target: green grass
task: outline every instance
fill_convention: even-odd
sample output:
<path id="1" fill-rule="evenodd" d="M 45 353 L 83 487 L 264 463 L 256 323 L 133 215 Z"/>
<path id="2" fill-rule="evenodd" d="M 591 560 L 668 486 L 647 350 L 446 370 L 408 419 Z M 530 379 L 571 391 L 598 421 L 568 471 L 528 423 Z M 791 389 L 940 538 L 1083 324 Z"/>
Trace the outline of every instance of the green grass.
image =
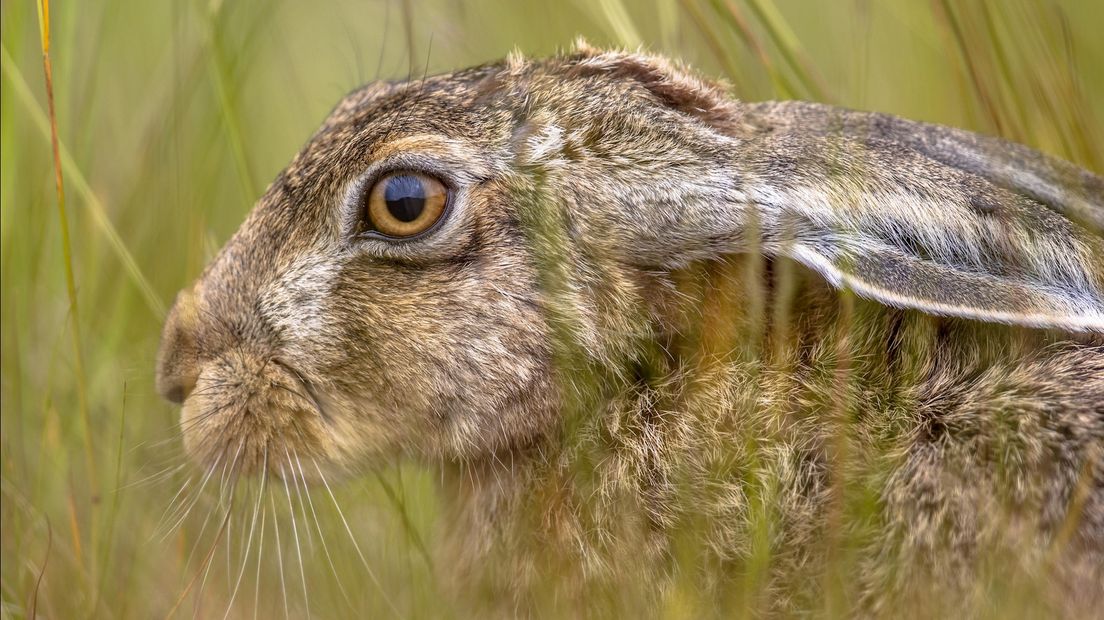
<path id="1" fill-rule="evenodd" d="M 1104 40 L 1104 5 L 1094 0 L 877 1 L 721 0 L 455 2 L 403 0 L 247 3 L 210 1 L 130 2 L 106 0 L 54 3 L 51 44 L 61 167 L 67 192 L 67 219 L 58 217 L 38 18 L 33 1 L 7 0 L 0 4 L 3 74 L 0 95 L 2 346 L 0 458 L 1 617 L 25 617 L 31 607 L 47 617 L 162 617 L 180 603 L 179 615 L 221 616 L 233 597 L 232 616 L 281 615 L 286 601 L 296 617 L 309 607 L 317 618 L 351 614 L 434 616 L 446 610 L 429 567 L 437 511 L 432 472 L 407 464 L 329 490 L 313 489 L 304 508 L 302 490 L 274 488 L 259 528 L 281 514 L 280 543 L 269 529 L 259 558 L 255 545 L 244 563 L 254 505 L 246 505 L 224 524 L 210 514 L 219 497 L 212 487 L 184 518 L 173 499 L 188 477 L 175 425 L 178 413 L 153 391 L 153 367 L 161 321 L 176 291 L 192 280 L 340 96 L 365 81 L 453 69 L 501 57 L 516 46 L 528 55 L 549 54 L 582 34 L 594 44 L 636 46 L 669 53 L 730 82 L 741 99 L 808 98 L 1006 135 L 1100 172 L 1104 167 Z M 287 505 L 293 504 L 305 564 L 299 572 Z M 661 613 L 682 614 L 692 594 L 676 591 Z M 67 296 L 68 245 L 63 239 L 63 223 L 70 236 L 75 300 Z M 345 518 L 364 555 L 348 543 Z M 200 570 L 211 548 L 210 573 Z"/>

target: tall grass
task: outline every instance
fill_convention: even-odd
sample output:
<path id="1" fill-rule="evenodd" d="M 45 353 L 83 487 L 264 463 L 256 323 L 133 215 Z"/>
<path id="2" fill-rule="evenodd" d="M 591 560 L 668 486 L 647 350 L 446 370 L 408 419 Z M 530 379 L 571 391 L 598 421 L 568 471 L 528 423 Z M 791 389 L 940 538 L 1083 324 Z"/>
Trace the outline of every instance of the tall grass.
<path id="1" fill-rule="evenodd" d="M 276 616 L 435 616 L 449 613 L 431 567 L 437 511 L 433 471 L 406 463 L 370 477 L 316 489 L 274 483 L 263 504 L 248 504 L 259 495 L 228 493 L 215 478 L 201 495 L 191 493 L 201 480 L 182 462 L 175 410 L 154 395 L 152 371 L 163 310 L 236 228 L 255 199 L 342 95 L 365 81 L 450 69 L 501 57 L 515 46 L 531 56 L 551 53 L 581 34 L 597 45 L 643 46 L 676 56 L 730 82 L 741 99 L 808 98 L 1002 134 L 1097 170 L 1104 168 L 1104 39 L 1104 4 L 1090 0 L 871 1 L 709 0 L 463 2 L 388 0 L 299 3 L 54 1 L 48 16 L 27 0 L 0 3 L 3 79 L 0 94 L 2 341 L 0 448 L 0 615 L 53 617 Z M 676 594 L 660 613 L 678 615 L 690 608 Z M 48 39 L 53 95 L 49 96 L 42 61 Z M 218 508 L 241 502 L 224 520 Z"/>

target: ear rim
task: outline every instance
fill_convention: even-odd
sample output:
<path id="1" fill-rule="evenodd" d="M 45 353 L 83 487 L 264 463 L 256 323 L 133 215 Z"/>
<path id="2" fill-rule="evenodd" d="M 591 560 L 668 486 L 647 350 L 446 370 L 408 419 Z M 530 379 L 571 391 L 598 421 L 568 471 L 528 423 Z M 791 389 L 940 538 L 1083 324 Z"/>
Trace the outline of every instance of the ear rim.
<path id="1" fill-rule="evenodd" d="M 682 62 L 647 52 L 643 48 L 633 51 L 618 49 L 605 49 L 591 45 L 580 36 L 575 41 L 568 59 L 575 61 L 568 72 L 574 76 L 602 75 L 631 80 L 646 89 L 663 104 L 697 119 L 725 134 L 746 133 L 750 127 L 743 121 L 743 104 L 732 95 L 730 85 L 722 80 L 705 78 Z"/>

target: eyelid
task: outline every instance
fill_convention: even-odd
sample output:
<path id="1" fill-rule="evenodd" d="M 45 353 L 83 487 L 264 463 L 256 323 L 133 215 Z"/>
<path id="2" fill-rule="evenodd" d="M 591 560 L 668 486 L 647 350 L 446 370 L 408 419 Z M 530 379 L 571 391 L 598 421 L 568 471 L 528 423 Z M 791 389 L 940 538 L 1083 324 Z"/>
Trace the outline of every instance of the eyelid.
<path id="1" fill-rule="evenodd" d="M 489 172 L 484 163 L 484 153 L 482 149 L 466 141 L 434 134 L 416 134 L 398 138 L 376 147 L 374 154 L 375 159 L 381 162 L 410 155 L 420 155 L 444 162 L 462 163 L 464 168 L 476 174 L 483 174 Z"/>
<path id="2" fill-rule="evenodd" d="M 403 173 L 419 174 L 435 178 L 451 191 L 456 191 L 461 187 L 475 182 L 478 178 L 464 170 L 462 162 L 451 162 L 415 153 L 404 153 L 389 159 L 373 162 L 353 183 L 352 191 L 364 193 L 385 177 Z"/>

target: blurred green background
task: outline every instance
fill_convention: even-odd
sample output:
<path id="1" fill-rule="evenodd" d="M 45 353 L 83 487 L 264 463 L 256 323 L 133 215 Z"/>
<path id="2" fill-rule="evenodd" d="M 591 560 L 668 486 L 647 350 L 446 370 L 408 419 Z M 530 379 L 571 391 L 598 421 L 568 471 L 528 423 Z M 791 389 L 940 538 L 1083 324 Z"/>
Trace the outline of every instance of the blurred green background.
<path id="1" fill-rule="evenodd" d="M 209 572 L 200 570 L 214 535 L 214 492 L 199 496 L 192 511 L 176 425 L 177 411 L 153 393 L 153 368 L 161 320 L 176 291 L 194 278 L 340 96 L 369 80 L 439 72 L 499 58 L 516 47 L 527 55 L 549 55 L 583 34 L 592 44 L 645 48 L 679 57 L 708 74 L 725 79 L 742 99 L 804 98 L 890 113 L 1007 136 L 1101 172 L 1104 167 L 1104 3 L 1094 0 L 832 0 L 610 0 L 570 1 L 334 0 L 326 2 L 257 2 L 105 0 L 51 3 L 52 59 L 76 289 L 79 348 L 74 345 L 50 144 L 37 9 L 34 0 L 3 0 L 0 10 L 3 49 L 0 130 L 2 225 L 2 437 L 1 617 L 26 617 L 31 607 L 46 617 L 281 616 L 434 616 L 449 613 L 430 570 L 436 512 L 432 473 L 409 463 L 333 489 L 367 562 L 362 562 L 328 493 L 315 488 L 296 508 L 304 566 L 292 560 L 287 493 L 275 492 L 259 537 L 245 560 L 250 507 L 229 523 L 226 543 L 215 549 Z"/>

